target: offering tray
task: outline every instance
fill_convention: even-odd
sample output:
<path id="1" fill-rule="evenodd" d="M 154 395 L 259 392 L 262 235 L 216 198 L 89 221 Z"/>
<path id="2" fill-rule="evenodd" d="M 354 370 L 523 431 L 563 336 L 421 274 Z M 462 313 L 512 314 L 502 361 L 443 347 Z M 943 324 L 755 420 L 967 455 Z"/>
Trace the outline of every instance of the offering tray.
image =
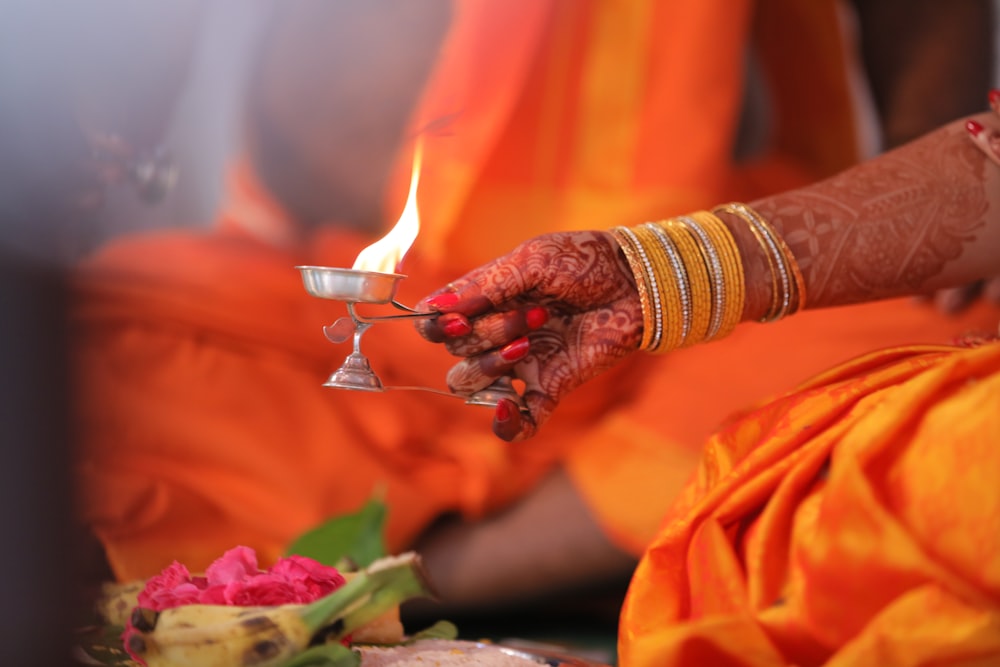
<path id="1" fill-rule="evenodd" d="M 467 665 L 472 664 L 492 665 L 516 662 L 518 666 L 543 665 L 550 667 L 608 667 L 608 665 L 573 655 L 561 648 L 530 642 L 511 640 L 497 643 L 456 639 L 424 639 L 397 647 L 388 646 L 380 647 L 361 647 L 362 667 L 391 667 L 398 662 L 409 664 L 416 661 L 426 661 L 428 665 L 439 664 Z"/>

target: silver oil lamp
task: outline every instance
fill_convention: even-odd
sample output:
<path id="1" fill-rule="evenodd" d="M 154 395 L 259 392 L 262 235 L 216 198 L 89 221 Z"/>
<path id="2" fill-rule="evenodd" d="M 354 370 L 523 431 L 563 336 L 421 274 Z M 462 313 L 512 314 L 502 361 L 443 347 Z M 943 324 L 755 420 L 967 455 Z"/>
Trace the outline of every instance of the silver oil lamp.
<path id="1" fill-rule="evenodd" d="M 527 410 L 522 399 L 513 386 L 510 377 L 502 377 L 480 391 L 464 395 L 424 386 L 386 386 L 374 371 L 368 359 L 361 350 L 361 339 L 367 329 L 379 322 L 437 316 L 437 312 L 420 312 L 397 301 L 395 295 L 398 284 L 405 276 L 401 274 L 321 266 L 298 266 L 306 292 L 314 297 L 345 302 L 350 317 L 341 317 L 323 329 L 326 339 L 338 344 L 353 338 L 353 348 L 339 368 L 324 382 L 324 386 L 355 391 L 382 392 L 389 390 L 407 390 L 422 391 L 464 399 L 467 404 L 494 407 L 503 399 L 512 400 L 522 411 Z M 368 316 L 359 314 L 357 304 L 389 305 L 402 312 L 388 315 Z"/>
<path id="2" fill-rule="evenodd" d="M 339 368 L 330 375 L 323 386 L 356 391 L 381 392 L 388 390 L 414 390 L 461 398 L 468 404 L 495 407 L 501 399 L 511 400 L 525 413 L 526 408 L 521 396 L 516 391 L 509 377 L 502 377 L 480 391 L 464 395 L 424 386 L 385 386 L 361 350 L 361 339 L 366 330 L 378 322 L 436 316 L 435 312 L 419 312 L 395 300 L 396 288 L 405 275 L 387 271 L 388 267 L 395 268 L 416 237 L 420 227 L 416 196 L 422 158 L 422 142 L 418 142 L 415 150 L 409 190 L 405 206 L 397 223 L 384 237 L 362 251 L 351 269 L 319 266 L 298 266 L 306 291 L 314 297 L 345 302 L 349 314 L 324 327 L 324 334 L 331 342 L 339 344 L 353 337 L 353 349 Z M 402 312 L 381 316 L 362 316 L 357 309 L 358 304 L 389 305 Z"/>

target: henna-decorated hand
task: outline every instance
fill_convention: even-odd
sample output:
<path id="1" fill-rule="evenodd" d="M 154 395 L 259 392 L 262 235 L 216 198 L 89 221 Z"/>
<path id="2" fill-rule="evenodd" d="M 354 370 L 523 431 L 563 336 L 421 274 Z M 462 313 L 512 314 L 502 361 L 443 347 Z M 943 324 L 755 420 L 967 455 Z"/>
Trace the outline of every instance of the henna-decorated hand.
<path id="1" fill-rule="evenodd" d="M 932 297 L 936 307 L 945 313 L 952 314 L 960 312 L 982 297 L 996 304 L 1000 304 L 1000 276 L 970 284 L 937 291 Z M 1000 166 L 1000 131 L 996 126 L 986 127 L 976 120 L 968 120 L 966 127 L 973 142 L 990 160 Z M 1000 117 L 1000 90 L 991 90 L 988 97 L 990 106 L 995 116 Z"/>
<path id="2" fill-rule="evenodd" d="M 967 123 L 966 127 L 975 145 L 993 162 L 1000 166 L 1000 132 L 994 127 L 984 127 L 979 121 L 970 119 Z M 1000 90 L 991 90 L 988 97 L 990 106 L 995 116 L 1000 117 Z"/>
<path id="3" fill-rule="evenodd" d="M 530 438 L 571 390 L 608 369 L 637 349 L 641 338 L 643 322 L 639 298 L 631 272 L 613 236 L 605 231 L 552 233 L 526 241 L 509 254 L 468 273 L 422 301 L 418 308 L 439 310 L 443 315 L 415 323 L 420 333 L 431 342 L 443 342 L 451 353 L 464 358 L 449 371 L 446 382 L 452 391 L 465 394 L 481 390 L 500 376 L 508 375 L 522 380 L 527 414 L 521 413 L 511 401 L 501 401 L 497 407 L 492 428 L 497 436 L 508 441 Z"/>

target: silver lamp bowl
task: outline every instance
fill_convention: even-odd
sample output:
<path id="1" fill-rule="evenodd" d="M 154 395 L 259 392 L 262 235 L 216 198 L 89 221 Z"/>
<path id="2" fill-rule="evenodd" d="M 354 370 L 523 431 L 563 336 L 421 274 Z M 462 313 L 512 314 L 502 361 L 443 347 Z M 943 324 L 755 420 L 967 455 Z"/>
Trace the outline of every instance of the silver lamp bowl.
<path id="1" fill-rule="evenodd" d="M 393 300 L 399 281 L 406 276 L 401 274 L 376 272 L 342 268 L 317 266 L 296 266 L 301 274 L 304 286 L 307 292 L 314 297 L 356 303 L 385 304 Z"/>

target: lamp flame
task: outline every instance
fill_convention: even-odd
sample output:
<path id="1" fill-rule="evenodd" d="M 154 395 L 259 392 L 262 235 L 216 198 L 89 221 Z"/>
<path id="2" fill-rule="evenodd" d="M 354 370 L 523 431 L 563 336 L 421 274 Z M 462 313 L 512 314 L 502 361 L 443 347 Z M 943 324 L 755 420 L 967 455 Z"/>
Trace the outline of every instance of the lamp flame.
<path id="1" fill-rule="evenodd" d="M 415 149 L 408 196 L 403 210 L 396 224 L 386 235 L 360 252 L 351 269 L 385 273 L 395 273 L 404 256 L 415 240 L 420 228 L 419 215 L 416 196 L 422 159 L 422 142 L 418 142 Z"/>

